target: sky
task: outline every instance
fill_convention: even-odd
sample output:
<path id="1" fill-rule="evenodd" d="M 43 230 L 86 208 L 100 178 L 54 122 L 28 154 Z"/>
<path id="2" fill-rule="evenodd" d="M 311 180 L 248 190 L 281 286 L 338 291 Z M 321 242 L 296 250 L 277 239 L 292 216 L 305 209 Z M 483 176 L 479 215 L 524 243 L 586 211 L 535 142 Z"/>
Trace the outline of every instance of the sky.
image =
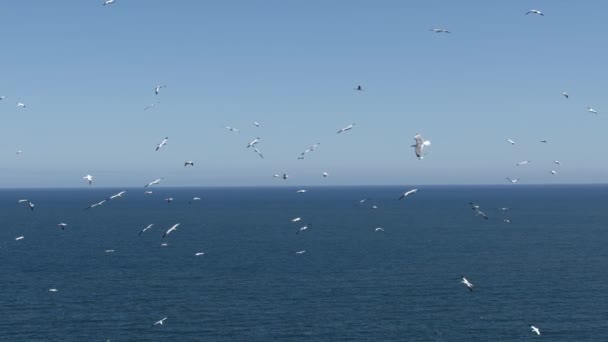
<path id="1" fill-rule="evenodd" d="M 236 0 L 216 1 L 118 0 L 108 7 L 95 0 L 64 0 L 60 1 L 9 1 L 0 12 L 2 39 L 0 94 L 7 97 L 1 101 L 0 187 L 87 187 L 82 175 L 93 174 L 97 187 L 141 186 L 160 177 L 164 186 L 365 185 L 418 184 L 507 184 L 505 177 L 518 178 L 521 184 L 608 183 L 608 161 L 604 150 L 608 143 L 608 113 L 607 26 L 603 23 L 608 3 L 600 0 L 580 2 L 555 0 L 498 1 L 306 0 Z M 433 142 L 423 160 L 417 160 L 411 147 L 416 132 Z M 256 136 L 264 159 L 245 147 Z M 296 158 L 315 142 L 321 144 L 302 161 Z M 529 9 L 540 9 L 546 16 L 524 15 Z M 452 34 L 433 34 L 432 28 L 448 28 Z M 154 148 L 166 136 L 169 143 L 157 153 Z M 354 122 L 353 130 L 337 135 L 336 131 Z M 287 182 L 272 177 L 283 173 L 290 175 Z M 167 86 L 156 96 L 153 89 L 160 84 Z M 523 159 L 532 161 L 528 166 L 514 166 Z M 186 160 L 195 161 L 195 167 L 183 167 Z M 598 115 L 587 113 L 587 105 L 598 111 Z M 238 133 L 226 131 L 225 125 L 239 129 Z M 17 108 L 16 101 L 25 103 L 27 108 Z M 365 92 L 352 90 L 360 84 Z"/>

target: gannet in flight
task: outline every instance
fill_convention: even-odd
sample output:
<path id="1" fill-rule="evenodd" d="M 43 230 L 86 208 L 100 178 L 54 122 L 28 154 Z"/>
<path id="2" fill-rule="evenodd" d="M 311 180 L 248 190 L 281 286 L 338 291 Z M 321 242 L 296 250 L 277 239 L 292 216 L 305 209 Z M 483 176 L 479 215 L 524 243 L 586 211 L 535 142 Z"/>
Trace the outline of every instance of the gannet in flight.
<path id="1" fill-rule="evenodd" d="M 189 201 L 189 204 L 192 204 L 192 201 L 199 201 L 202 199 L 199 197 L 193 197 L 191 201 Z"/>
<path id="2" fill-rule="evenodd" d="M 144 191 L 145 196 L 147 194 L 151 194 L 154 192 L 152 191 Z"/>
<path id="3" fill-rule="evenodd" d="M 364 91 L 361 85 L 356 85 L 358 86 L 354 88 L 354 90 L 358 91 L 362 91 L 360 92 Z"/>
<path id="4" fill-rule="evenodd" d="M 430 30 L 434 32 L 435 33 L 449 33 L 447 34 L 452 33 L 449 30 L 440 28 L 435 28 Z"/>
<path id="5" fill-rule="evenodd" d="M 474 206 L 473 210 L 475 211 L 475 215 L 478 216 L 479 216 L 485 219 L 486 220 L 488 220 L 488 217 L 477 207 L 476 209 Z"/>
<path id="6" fill-rule="evenodd" d="M 298 255 L 305 253 L 306 253 L 306 250 L 302 250 L 300 251 L 296 251 L 295 254 Z"/>
<path id="7" fill-rule="evenodd" d="M 319 143 L 317 143 L 307 149 L 303 152 L 302 151 L 301 156 L 303 156 L 308 153 L 316 150 L 314 149 L 321 144 Z"/>
<path id="8" fill-rule="evenodd" d="M 28 202 L 28 205 L 31 211 L 35 211 L 34 210 L 35 205 L 31 202 Z"/>
<path id="9" fill-rule="evenodd" d="M 300 234 L 298 233 L 308 230 L 311 225 L 312 224 L 307 224 L 307 225 L 300 227 L 296 232 L 296 234 Z"/>
<path id="10" fill-rule="evenodd" d="M 65 230 L 65 227 L 67 227 L 67 224 L 62 222 L 62 223 L 57 224 L 57 226 L 61 228 L 63 230 Z"/>
<path id="11" fill-rule="evenodd" d="M 260 138 L 258 137 L 256 138 L 249 143 L 246 147 L 247 148 L 253 147 L 254 145 L 258 143 Z"/>
<path id="12" fill-rule="evenodd" d="M 514 184 L 518 182 L 520 180 L 518 179 L 512 179 L 508 177 L 505 178 L 511 183 Z"/>
<path id="13" fill-rule="evenodd" d="M 144 112 L 145 111 L 149 109 L 154 107 L 156 103 L 152 103 L 150 104 L 144 108 Z M 159 103 L 158 101 L 157 103 Z"/>
<path id="14" fill-rule="evenodd" d="M 542 143 L 548 143 L 548 141 L 546 140 L 542 140 L 538 142 Z"/>
<path id="15" fill-rule="evenodd" d="M 472 292 L 474 287 L 474 285 L 468 280 L 463 276 L 462 275 L 461 282 L 462 284 L 466 285 L 468 289 Z"/>
<path id="16" fill-rule="evenodd" d="M 173 200 L 173 198 L 171 197 L 167 197 L 169 198 L 165 198 L 165 200 L 167 203 L 171 203 Z"/>
<path id="17" fill-rule="evenodd" d="M 281 178 L 285 180 L 289 177 L 287 174 L 283 173 L 283 175 L 275 174 L 272 176 L 275 178 Z"/>
<path id="18" fill-rule="evenodd" d="M 520 162 L 515 165 L 517 166 L 521 166 L 526 165 L 531 162 L 530 160 L 527 160 Z"/>
<path id="19" fill-rule="evenodd" d="M 97 203 L 95 203 L 86 208 L 85 207 L 85 211 L 87 209 L 95 208 L 93 207 L 99 206 L 103 204 L 108 200 L 105 199 Z"/>
<path id="20" fill-rule="evenodd" d="M 326 172 L 323 172 L 322 174 L 324 178 L 328 177 L 330 175 Z"/>
<path id="21" fill-rule="evenodd" d="M 297 190 L 296 193 L 305 193 L 308 191 L 305 189 L 299 189 L 301 190 Z"/>
<path id="22" fill-rule="evenodd" d="M 339 134 L 343 132 L 351 130 L 355 124 L 356 123 L 353 123 L 341 129 L 336 133 Z"/>
<path id="23" fill-rule="evenodd" d="M 150 224 L 144 228 L 139 232 L 138 236 L 142 235 L 146 230 L 151 229 L 154 225 L 155 224 Z"/>
<path id="24" fill-rule="evenodd" d="M 161 142 L 161 143 L 158 144 L 155 150 L 156 151 L 157 151 L 163 147 L 165 144 L 166 146 L 167 140 L 168 142 L 168 137 L 164 138 Z"/>
<path id="25" fill-rule="evenodd" d="M 531 331 L 535 333 L 539 336 L 541 335 L 539 328 L 535 327 L 534 325 L 530 325 Z"/>
<path id="26" fill-rule="evenodd" d="M 536 14 L 541 16 L 545 16 L 544 15 L 540 10 L 532 9 L 525 13 L 527 15 L 533 13 L 531 14 Z"/>
<path id="27" fill-rule="evenodd" d="M 180 224 L 181 223 L 178 223 L 176 224 L 171 227 L 164 233 L 162 237 L 164 238 L 172 232 L 175 231 Z"/>
<path id="28" fill-rule="evenodd" d="M 206 254 L 203 252 L 199 252 L 195 253 L 195 256 L 200 256 Z"/>
<path id="29" fill-rule="evenodd" d="M 264 159 L 264 156 L 263 155 L 256 146 L 253 146 L 254 151 L 263 159 Z"/>
<path id="30" fill-rule="evenodd" d="M 58 289 L 54 288 L 52 288 L 47 291 L 51 292 L 58 292 Z"/>
<path id="31" fill-rule="evenodd" d="M 554 163 L 558 165 L 561 165 L 561 162 L 557 160 L 555 160 Z"/>
<path id="32" fill-rule="evenodd" d="M 377 227 L 376 229 L 375 227 L 375 232 L 380 232 L 378 231 L 384 232 L 384 229 L 381 227 Z"/>
<path id="33" fill-rule="evenodd" d="M 399 200 L 401 200 L 410 195 L 414 193 L 418 192 L 418 189 L 412 189 L 402 194 L 400 198 L 399 196 Z"/>
<path id="34" fill-rule="evenodd" d="M 293 219 L 292 218 L 291 222 L 297 222 L 301 220 L 301 217 L 297 217 Z"/>
<path id="35" fill-rule="evenodd" d="M 19 155 L 23 152 L 20 150 L 19 150 L 15 153 L 18 155 Z"/>
<path id="36" fill-rule="evenodd" d="M 108 0 L 104 1 L 102 5 L 104 6 L 112 4 L 116 3 L 115 2 L 115 0 Z"/>
<path id="37" fill-rule="evenodd" d="M 85 179 L 87 182 L 88 180 L 89 185 L 91 185 L 93 181 L 93 177 L 94 178 L 92 175 L 88 174 L 82 178 Z"/>
<path id="38" fill-rule="evenodd" d="M 554 175 L 558 173 L 554 170 L 550 170 L 552 171 L 550 173 Z"/>
<path id="39" fill-rule="evenodd" d="M 146 188 L 150 186 L 159 184 L 164 178 L 161 178 L 157 179 L 145 185 L 144 188 Z"/>
<path id="40" fill-rule="evenodd" d="M 260 124 L 257 122 L 252 123 L 257 127 L 260 127 Z"/>
<path id="41" fill-rule="evenodd" d="M 155 95 L 158 95 L 160 91 L 160 89 L 166 87 L 166 85 L 159 85 L 155 87 Z"/>
<path id="42" fill-rule="evenodd" d="M 506 223 L 511 223 L 511 220 L 509 219 L 504 219 L 503 221 Z"/>
<path id="43" fill-rule="evenodd" d="M 2 95 L 4 96 L 0 96 L 0 101 L 4 100 L 6 97 L 7 96 Z"/>
<path id="44" fill-rule="evenodd" d="M 589 112 L 594 114 L 598 114 L 598 112 L 592 108 L 591 107 L 587 107 L 588 111 Z"/>
<path id="45" fill-rule="evenodd" d="M 109 197 L 107 200 L 111 200 L 117 198 L 122 197 L 123 194 L 127 192 L 126 191 L 122 191 L 118 193 Z"/>
<path id="46" fill-rule="evenodd" d="M 154 323 L 153 326 L 159 325 L 163 325 L 165 320 L 169 317 L 165 317 L 160 320 Z"/>
<path id="47" fill-rule="evenodd" d="M 188 166 L 191 165 L 189 166 L 194 166 L 194 162 L 192 161 L 187 161 L 184 163 L 184 167 Z"/>
<path id="48" fill-rule="evenodd" d="M 514 141 L 510 139 L 506 139 L 506 141 L 510 143 L 512 145 L 516 144 L 515 143 Z"/>
<path id="49" fill-rule="evenodd" d="M 22 108 L 26 108 L 26 105 L 25 104 L 21 102 L 17 102 L 16 106 L 17 104 L 17 106 Z"/>
<path id="50" fill-rule="evenodd" d="M 415 148 L 415 152 L 416 156 L 420 159 L 424 158 L 423 154 L 423 150 L 425 146 L 430 146 L 431 142 L 428 140 L 424 140 L 422 136 L 418 133 L 414 136 L 415 141 L 415 145 L 411 146 Z"/>
<path id="51" fill-rule="evenodd" d="M 228 126 L 225 127 L 225 128 L 230 131 L 233 132 L 237 132 L 238 134 L 239 130 L 238 129 Z"/>
<path id="52" fill-rule="evenodd" d="M 16 241 L 18 241 L 24 239 L 24 236 L 18 236 L 20 237 L 16 237 L 15 240 Z"/>
<path id="53" fill-rule="evenodd" d="M 562 94 L 567 100 L 569 98 L 569 94 L 565 93 L 567 92 L 562 92 Z"/>

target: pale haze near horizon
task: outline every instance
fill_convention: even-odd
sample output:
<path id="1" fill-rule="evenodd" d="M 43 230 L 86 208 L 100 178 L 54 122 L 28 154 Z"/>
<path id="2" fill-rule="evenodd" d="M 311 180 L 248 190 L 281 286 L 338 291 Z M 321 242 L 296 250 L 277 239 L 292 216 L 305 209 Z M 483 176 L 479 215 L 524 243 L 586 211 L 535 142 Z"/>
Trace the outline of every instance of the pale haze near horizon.
<path id="1" fill-rule="evenodd" d="M 0 87 L 3 143 L 0 147 L 0 187 L 88 187 L 82 176 L 91 173 L 97 187 L 140 186 L 164 176 L 163 186 L 269 185 L 504 184 L 506 177 L 519 178 L 521 183 L 606 183 L 608 178 L 604 148 L 607 144 L 608 105 L 604 95 L 607 88 L 605 29 L 602 18 L 608 7 L 604 2 L 516 1 L 489 4 L 483 1 L 308 1 L 304 3 L 273 1 L 230 1 L 222 2 L 117 0 L 113 6 L 101 6 L 101 1 L 71 1 L 55 2 L 10 2 L 2 6 L 3 51 L 0 61 L 4 68 Z M 411 146 L 416 132 L 433 141 L 424 160 L 417 160 Z M 257 136 L 264 160 L 244 146 Z M 318 141 L 321 145 L 302 160 L 297 159 L 301 152 Z M 543 10 L 545 17 L 523 14 L 531 8 Z M 169 144 L 156 153 L 155 146 L 167 135 Z M 353 130 L 337 135 L 336 130 L 356 122 Z M 448 28 L 452 34 L 434 34 L 430 28 Z M 291 175 L 286 182 L 271 176 L 284 173 Z M 155 85 L 167 84 L 156 97 Z M 514 166 L 525 159 L 533 161 L 527 166 Z M 587 113 L 587 105 L 599 111 L 598 115 Z M 185 160 L 193 160 L 196 166 L 184 168 Z M 239 128 L 239 133 L 228 132 L 223 126 Z M 360 83 L 366 92 L 352 90 Z M 516 141 L 514 147 L 506 142 L 507 137 Z M 145 112 L 145 106 L 161 101 Z M 28 105 L 18 109 L 17 100 Z"/>

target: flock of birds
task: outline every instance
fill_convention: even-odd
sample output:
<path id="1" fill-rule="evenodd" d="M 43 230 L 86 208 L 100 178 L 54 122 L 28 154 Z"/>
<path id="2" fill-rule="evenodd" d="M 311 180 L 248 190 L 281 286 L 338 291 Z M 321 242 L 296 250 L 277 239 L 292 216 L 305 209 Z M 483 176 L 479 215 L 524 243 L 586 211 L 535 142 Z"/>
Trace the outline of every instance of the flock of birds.
<path id="1" fill-rule="evenodd" d="M 420 160 L 424 159 L 431 144 L 430 140 L 425 140 L 420 133 L 416 133 L 413 138 L 415 142 L 410 146 L 414 148 L 414 156 Z M 120 199 L 128 191 L 124 190 L 107 197 L 84 208 L 88 210 L 101 206 L 110 201 Z M 257 136 L 245 145 L 245 149 L 251 149 L 263 160 L 264 156 L 259 147 L 261 138 Z M 164 178 L 158 178 L 143 185 L 144 194 L 152 194 L 150 188 L 161 183 Z M 471 207 L 475 215 L 485 220 L 490 218 L 483 212 L 478 204 L 470 202 Z M 310 153 L 314 152 L 321 143 L 317 142 L 299 154 L 298 159 L 303 159 Z M 175 223 L 163 232 L 162 239 L 166 238 L 177 230 L 181 223 Z M 472 293 L 475 288 L 474 284 L 463 275 L 460 282 Z M 419 190 L 414 188 L 404 192 L 396 199 L 400 201 L 417 193 Z M 28 210 L 35 211 L 35 204 L 27 199 L 19 199 L 17 203 L 25 205 Z M 354 129 L 356 124 L 353 122 L 336 131 L 338 135 L 346 133 Z M 165 137 L 155 146 L 155 151 L 161 151 L 168 143 L 170 137 Z M 310 230 L 313 225 L 308 223 L 296 229 L 296 234 L 301 234 Z M 89 185 L 93 185 L 95 177 L 89 173 L 81 178 Z M 434 28 L 430 31 L 439 34 L 451 34 L 450 30 L 443 28 Z M 525 13 L 525 15 L 532 15 L 545 16 L 540 10 L 532 9 Z M 163 326 L 169 317 L 165 317 L 151 324 L 153 326 Z M 531 332 L 537 335 L 541 335 L 540 329 L 534 325 L 530 323 Z M 275 178 L 286 180 L 290 177 L 286 172 L 281 174 L 274 174 Z M 154 89 L 154 94 L 159 95 L 161 91 L 167 85 L 157 85 Z M 149 224 L 139 232 L 140 236 L 154 227 L 154 224 Z M 531 160 L 524 160 L 514 164 L 519 167 L 524 167 L 529 164 Z M 195 163 L 191 159 L 184 162 L 184 167 L 194 167 Z M 521 179 L 506 177 L 506 180 L 512 184 L 518 183 Z M 68 226 L 66 222 L 60 222 L 56 226 L 64 231 Z M 229 132 L 238 133 L 239 129 L 229 126 L 224 126 Z M 24 102 L 17 101 L 16 106 L 23 109 L 28 108 Z M 103 6 L 115 4 L 117 0 L 107 0 L 103 2 Z M 365 91 L 361 85 L 358 85 L 352 89 L 359 92 Z M 373 232 L 378 233 L 385 232 L 383 227 L 376 227 Z M 596 110 L 588 106 L 587 111 L 592 114 L 599 114 Z M 290 220 L 296 224 L 303 220 L 300 216 Z M 507 137 L 506 141 L 511 145 L 517 145 L 513 139 Z M 561 94 L 567 101 L 571 97 L 566 91 Z M 307 250 L 299 250 L 294 253 L 301 256 Z M 302 194 L 306 193 L 307 189 L 298 189 L 297 193 Z M 155 106 L 155 102 L 143 108 L 147 110 Z M 329 172 L 321 172 L 323 178 L 329 177 Z M 19 236 L 14 239 L 18 241 L 24 240 L 25 236 Z M 165 199 L 169 204 L 174 200 L 171 196 Z M 556 159 L 553 163 L 558 167 L 562 163 Z M 200 201 L 201 197 L 193 197 L 190 201 Z M 202 256 L 206 252 L 196 252 L 194 256 Z M 57 288 L 50 288 L 48 292 L 59 292 Z M 504 215 L 510 208 L 500 208 Z M 260 127 L 260 123 L 256 121 L 252 123 L 256 127 Z M 503 221 L 510 224 L 511 220 L 505 217 Z M 548 140 L 539 140 L 540 143 L 547 144 Z M 558 173 L 553 169 L 549 172 L 554 175 Z M 114 250 L 109 249 L 104 251 L 111 254 Z M 369 199 L 361 199 L 360 204 L 365 202 Z M 6 96 L 0 96 L 0 101 L 4 100 Z M 167 246 L 165 242 L 160 246 Z M 376 209 L 376 204 L 371 208 Z M 16 153 L 21 154 L 22 150 Z"/>

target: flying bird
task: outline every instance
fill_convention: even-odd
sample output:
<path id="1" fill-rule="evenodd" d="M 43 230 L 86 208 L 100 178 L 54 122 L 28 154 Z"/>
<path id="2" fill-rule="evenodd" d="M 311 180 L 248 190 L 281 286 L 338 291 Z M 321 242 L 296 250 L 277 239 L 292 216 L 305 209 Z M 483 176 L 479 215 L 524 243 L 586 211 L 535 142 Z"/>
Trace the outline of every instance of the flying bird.
<path id="1" fill-rule="evenodd" d="M 558 165 L 561 165 L 561 162 L 557 160 L 555 160 L 554 163 Z"/>
<path id="2" fill-rule="evenodd" d="M 330 175 L 326 172 L 323 172 L 322 175 L 325 179 L 327 177 Z"/>
<path id="3" fill-rule="evenodd" d="M 157 95 L 158 95 L 160 91 L 161 88 L 165 88 L 167 86 L 165 85 L 159 85 L 157 86 L 156 86 L 154 91 L 156 96 Z"/>
<path id="4" fill-rule="evenodd" d="M 540 10 L 532 9 L 525 13 L 526 15 L 531 14 L 536 14 L 541 16 L 545 16 L 544 15 Z"/>
<path id="5" fill-rule="evenodd" d="M 339 134 L 343 132 L 351 130 L 355 124 L 356 123 L 353 123 L 341 129 L 336 133 Z"/>
<path id="6" fill-rule="evenodd" d="M 256 146 L 253 146 L 254 151 L 263 159 L 264 159 L 264 157 L 262 153 L 260 151 Z"/>
<path id="7" fill-rule="evenodd" d="M 292 218 L 291 222 L 297 222 L 301 220 L 301 217 L 297 217 L 293 219 Z"/>
<path id="8" fill-rule="evenodd" d="M 165 200 L 167 203 L 171 203 L 174 199 L 171 197 L 167 197 L 169 198 L 165 198 Z"/>
<path id="9" fill-rule="evenodd" d="M 530 160 L 526 160 L 518 163 L 516 163 L 516 166 L 521 166 L 526 165 L 531 162 Z"/>
<path id="10" fill-rule="evenodd" d="M 289 176 L 287 174 L 283 173 L 282 175 L 276 174 L 272 176 L 275 178 L 283 178 L 281 179 L 286 180 Z"/>
<path id="11" fill-rule="evenodd" d="M 144 232 L 150 229 L 154 226 L 154 224 L 150 224 L 144 228 L 139 232 L 138 236 L 142 235 Z"/>
<path id="12" fill-rule="evenodd" d="M 152 191 L 144 191 L 145 196 L 147 194 L 151 194 L 154 192 Z"/>
<path id="13" fill-rule="evenodd" d="M 164 233 L 162 237 L 164 238 L 170 234 L 171 232 L 175 231 L 180 224 L 181 223 L 178 223 L 176 224 L 171 227 Z"/>
<path id="14" fill-rule="evenodd" d="M 506 139 L 506 141 L 510 143 L 511 145 L 515 145 L 515 142 L 514 141 L 510 139 Z"/>
<path id="15" fill-rule="evenodd" d="M 54 288 L 52 288 L 47 291 L 49 292 L 58 292 L 58 289 Z"/>
<path id="16" fill-rule="evenodd" d="M 408 196 L 417 192 L 418 192 L 418 189 L 412 189 L 408 191 L 407 191 L 400 196 L 402 197 L 399 197 L 399 200 L 401 200 Z"/>
<path id="17" fill-rule="evenodd" d="M 24 239 L 24 236 L 18 236 L 20 237 L 16 237 L 15 240 L 16 241 L 18 241 Z"/>
<path id="18" fill-rule="evenodd" d="M 89 174 L 88 174 L 84 176 L 83 175 L 83 179 L 89 182 L 87 183 L 90 185 L 91 185 L 93 181 L 93 176 Z"/>
<path id="19" fill-rule="evenodd" d="M 373 231 L 378 232 L 384 232 L 384 229 L 382 227 L 378 227 Z"/>
<path id="20" fill-rule="evenodd" d="M 17 104 L 17 106 L 22 108 L 26 108 L 26 105 L 25 104 L 21 102 L 17 102 L 16 106 Z"/>
<path id="21" fill-rule="evenodd" d="M 234 132 L 238 133 L 239 131 L 238 129 L 228 126 L 225 127 L 225 128 L 230 131 L 233 132 Z"/>
<path id="22" fill-rule="evenodd" d="M 598 112 L 592 108 L 591 107 L 587 107 L 588 111 L 589 112 L 594 114 L 598 114 Z"/>
<path id="23" fill-rule="evenodd" d="M 126 191 L 122 191 L 118 193 L 109 197 L 110 198 L 107 198 L 108 201 L 116 198 L 121 198 L 124 193 L 125 195 Z"/>
<path id="24" fill-rule="evenodd" d="M 539 328 L 535 327 L 534 325 L 530 325 L 531 330 L 532 332 L 537 334 L 539 337 L 541 334 Z"/>
<path id="25" fill-rule="evenodd" d="M 303 156 L 310 152 L 315 151 L 315 148 L 321 144 L 319 143 L 317 143 L 313 145 L 307 149 L 303 152 L 302 151 L 301 156 Z"/>
<path id="26" fill-rule="evenodd" d="M 569 98 L 569 94 L 565 93 L 567 92 L 562 92 L 562 94 L 567 100 Z"/>
<path id="27" fill-rule="evenodd" d="M 35 205 L 31 202 L 28 202 L 28 205 L 31 211 L 35 211 L 34 210 Z"/>
<path id="28" fill-rule="evenodd" d="M 296 234 L 300 234 L 298 233 L 305 231 L 310 228 L 311 224 L 307 224 L 307 225 L 300 227 L 296 232 Z"/>
<path id="29" fill-rule="evenodd" d="M 461 282 L 463 284 L 472 292 L 474 287 L 474 285 L 467 279 L 463 276 L 460 278 L 462 279 Z"/>
<path id="30" fill-rule="evenodd" d="M 158 179 L 157 179 L 145 185 L 144 184 L 144 188 L 146 188 L 150 186 L 159 184 L 164 178 L 160 178 Z"/>
<path id="31" fill-rule="evenodd" d="M 299 189 L 301 190 L 297 190 L 296 193 L 305 193 L 308 191 L 305 189 Z"/>
<path id="32" fill-rule="evenodd" d="M 144 112 L 145 111 L 154 107 L 156 103 L 152 103 L 150 104 L 144 108 Z M 159 103 L 158 101 L 157 103 Z"/>
<path id="33" fill-rule="evenodd" d="M 553 176 L 554 175 L 558 173 L 554 170 L 550 170 L 552 171 L 550 172 Z"/>
<path id="34" fill-rule="evenodd" d="M 115 0 L 107 0 L 105 1 L 104 1 L 102 5 L 104 6 L 114 4 L 115 2 Z"/>
<path id="35" fill-rule="evenodd" d="M 538 142 L 542 143 L 548 143 L 548 141 L 546 140 L 542 140 Z"/>
<path id="36" fill-rule="evenodd" d="M 447 34 L 452 33 L 449 30 L 441 28 L 435 28 L 430 30 L 434 32 L 435 33 L 449 33 Z"/>
<path id="37" fill-rule="evenodd" d="M 508 177 L 505 178 L 511 183 L 514 184 L 518 182 L 520 180 L 518 179 L 512 179 Z"/>
<path id="38" fill-rule="evenodd" d="M 63 230 L 65 230 L 65 227 L 67 227 L 67 224 L 62 222 L 62 223 L 57 224 L 57 226 L 61 228 Z"/>
<path id="39" fill-rule="evenodd" d="M 260 137 L 256 138 L 249 143 L 246 147 L 247 148 L 248 148 L 252 147 L 258 143 L 260 138 L 258 138 Z"/>
<path id="40" fill-rule="evenodd" d="M 200 256 L 206 254 L 203 252 L 199 252 L 195 253 L 195 256 Z"/>
<path id="41" fill-rule="evenodd" d="M 86 208 L 85 209 L 85 210 L 93 208 L 99 206 L 103 204 L 108 200 L 105 199 L 101 201 L 93 204 Z"/>
<path id="42" fill-rule="evenodd" d="M 161 325 L 165 324 L 164 323 L 164 321 L 169 317 L 165 317 L 160 320 L 154 323 L 152 326 Z"/>
<path id="43" fill-rule="evenodd" d="M 167 137 L 163 139 L 157 146 L 155 150 L 156 151 L 157 151 L 163 147 L 163 146 L 167 144 L 168 138 L 169 137 Z"/>
<path id="44" fill-rule="evenodd" d="M 0 96 L 0 101 L 4 100 L 6 97 L 7 96 Z"/>
<path id="45" fill-rule="evenodd" d="M 194 166 L 194 162 L 192 161 L 187 161 L 184 163 L 184 167 L 189 166 Z"/>
<path id="46" fill-rule="evenodd" d="M 424 159 L 423 152 L 424 147 L 432 145 L 430 144 L 432 143 L 428 140 L 424 140 L 422 136 L 418 133 L 414 136 L 415 141 L 415 145 L 411 146 L 415 148 L 415 152 L 416 156 L 420 159 L 418 160 Z"/>
<path id="47" fill-rule="evenodd" d="M 189 204 L 192 204 L 192 201 L 199 201 L 202 199 L 199 197 L 193 197 L 191 201 L 189 201 Z"/>
<path id="48" fill-rule="evenodd" d="M 252 123 L 257 127 L 260 127 L 260 124 L 257 122 Z"/>

